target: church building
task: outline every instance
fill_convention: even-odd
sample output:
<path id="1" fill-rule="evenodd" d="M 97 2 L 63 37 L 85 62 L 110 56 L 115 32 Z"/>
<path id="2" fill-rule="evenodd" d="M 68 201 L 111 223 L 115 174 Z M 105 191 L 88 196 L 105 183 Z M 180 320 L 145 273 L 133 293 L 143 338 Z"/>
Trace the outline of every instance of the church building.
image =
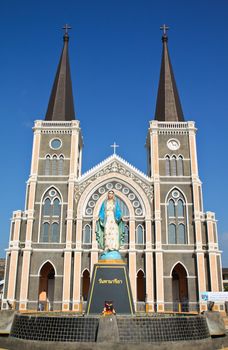
<path id="1" fill-rule="evenodd" d="M 14 211 L 12 216 L 9 245 L 6 254 L 5 283 L 2 304 L 3 309 L 14 308 L 18 310 L 40 310 L 40 302 L 45 302 L 45 310 L 82 312 L 86 307 L 88 292 L 94 264 L 98 262 L 100 251 L 96 239 L 96 225 L 101 205 L 106 198 L 108 191 L 112 189 L 122 211 L 125 228 L 125 239 L 121 255 L 127 264 L 135 309 L 139 312 L 167 312 L 178 311 L 189 312 L 193 311 L 200 312 L 207 309 L 207 303 L 200 299 L 200 293 L 207 291 L 222 291 L 221 254 L 218 245 L 217 225 L 214 212 L 204 212 L 201 180 L 198 171 L 196 139 L 196 127 L 194 121 L 185 121 L 168 50 L 168 37 L 164 25 L 162 40 L 162 55 L 160 75 L 154 119 L 149 122 L 146 141 L 148 170 L 146 174 L 132 165 L 115 153 L 86 172 L 81 173 L 83 142 L 79 121 L 75 116 L 68 51 L 69 37 L 67 30 L 63 38 L 63 48 L 44 120 L 36 120 L 33 129 L 34 134 L 30 175 L 27 182 L 25 210 Z M 215 309 L 223 311 L 223 305 L 216 304 Z"/>

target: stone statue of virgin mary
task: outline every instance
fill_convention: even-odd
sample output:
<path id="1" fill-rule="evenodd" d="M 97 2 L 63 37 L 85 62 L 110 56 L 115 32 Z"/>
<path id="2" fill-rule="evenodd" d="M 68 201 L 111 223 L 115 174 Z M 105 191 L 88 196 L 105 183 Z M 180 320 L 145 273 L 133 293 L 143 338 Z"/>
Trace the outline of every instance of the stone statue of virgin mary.
<path id="1" fill-rule="evenodd" d="M 119 251 L 120 247 L 124 244 L 124 223 L 122 219 L 122 215 L 120 207 L 115 197 L 114 191 L 110 190 L 108 193 L 107 199 L 103 202 L 99 212 L 99 217 L 96 226 L 96 238 L 98 243 L 98 247 L 104 250 L 105 254 L 111 251 Z"/>

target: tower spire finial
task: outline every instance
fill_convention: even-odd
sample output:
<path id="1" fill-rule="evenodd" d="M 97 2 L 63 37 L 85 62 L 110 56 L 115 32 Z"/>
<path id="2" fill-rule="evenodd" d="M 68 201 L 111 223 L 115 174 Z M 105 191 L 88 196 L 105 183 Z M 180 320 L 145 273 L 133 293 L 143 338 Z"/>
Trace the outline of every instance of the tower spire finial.
<path id="1" fill-rule="evenodd" d="M 169 28 L 166 24 L 162 24 L 164 25 L 160 26 L 160 30 L 164 31 L 163 32 L 162 39 L 163 43 L 165 40 L 167 42 L 168 41 L 167 30 L 169 30 Z"/>
<path id="2" fill-rule="evenodd" d="M 61 28 L 65 31 L 65 32 L 63 37 L 64 41 L 69 41 L 69 37 L 68 30 L 72 29 L 72 27 L 70 25 L 66 24 Z"/>
<path id="3" fill-rule="evenodd" d="M 163 35 L 167 36 L 166 35 L 166 31 L 170 29 L 168 28 L 170 27 L 166 26 L 166 24 L 163 24 L 160 28 L 160 30 L 163 30 Z"/>

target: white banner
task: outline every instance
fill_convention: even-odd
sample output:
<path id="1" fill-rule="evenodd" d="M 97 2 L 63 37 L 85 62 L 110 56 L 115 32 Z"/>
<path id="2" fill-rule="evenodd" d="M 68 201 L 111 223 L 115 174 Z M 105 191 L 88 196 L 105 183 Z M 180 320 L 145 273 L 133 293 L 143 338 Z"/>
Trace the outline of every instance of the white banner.
<path id="1" fill-rule="evenodd" d="M 219 302 L 223 302 L 228 301 L 228 292 L 201 292 L 200 295 L 200 300 L 203 301 L 208 301 Z"/>

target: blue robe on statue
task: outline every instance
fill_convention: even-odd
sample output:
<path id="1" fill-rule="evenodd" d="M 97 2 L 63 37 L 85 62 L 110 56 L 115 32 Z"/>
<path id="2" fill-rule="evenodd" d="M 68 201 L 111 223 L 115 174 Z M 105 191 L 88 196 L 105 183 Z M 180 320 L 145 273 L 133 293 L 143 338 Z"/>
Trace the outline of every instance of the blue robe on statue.
<path id="1" fill-rule="evenodd" d="M 107 200 L 105 200 L 102 204 L 99 214 L 99 218 L 96 225 L 96 238 L 98 243 L 98 247 L 101 249 L 105 249 L 105 230 L 107 219 L 107 210 L 106 212 L 107 206 Z M 115 221 L 118 227 L 118 251 L 120 246 L 124 244 L 124 223 L 122 220 L 122 215 L 120 207 L 117 201 L 118 200 L 114 200 L 114 210 L 113 208 Z"/>

